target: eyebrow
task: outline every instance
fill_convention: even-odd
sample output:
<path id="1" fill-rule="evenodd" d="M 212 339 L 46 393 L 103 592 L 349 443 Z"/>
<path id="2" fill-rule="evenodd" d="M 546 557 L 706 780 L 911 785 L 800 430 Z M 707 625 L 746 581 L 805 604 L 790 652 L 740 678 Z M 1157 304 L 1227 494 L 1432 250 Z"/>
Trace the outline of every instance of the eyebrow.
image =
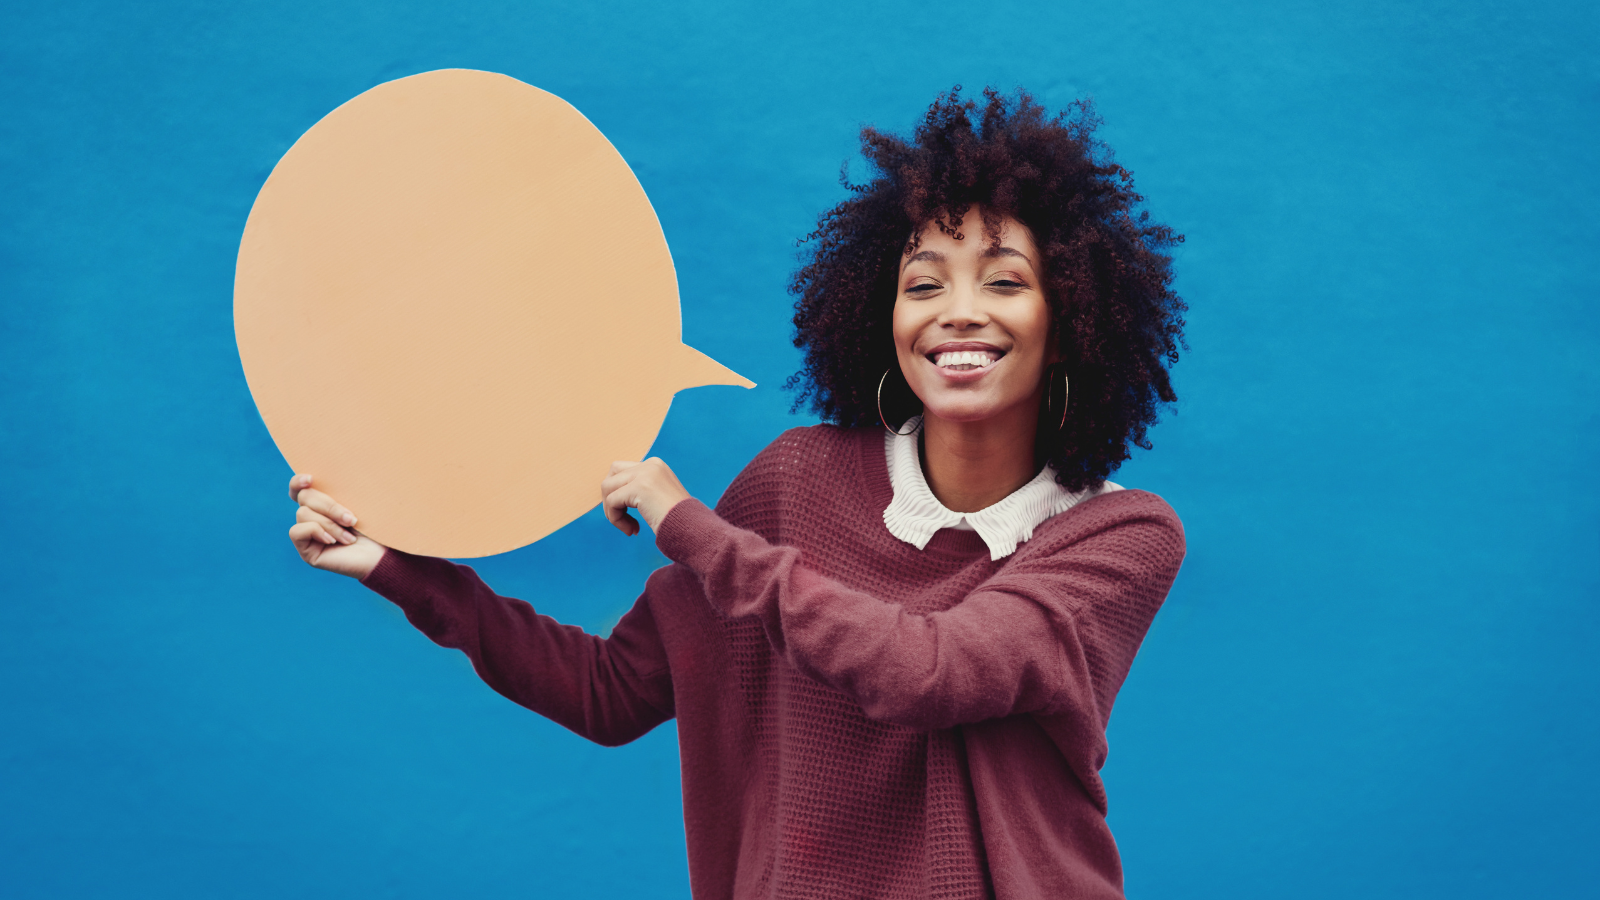
<path id="1" fill-rule="evenodd" d="M 981 253 L 982 258 L 994 258 L 1014 256 L 1021 258 L 1031 263 L 1031 259 L 1022 252 L 1010 247 L 1004 246 L 990 246 Z"/>

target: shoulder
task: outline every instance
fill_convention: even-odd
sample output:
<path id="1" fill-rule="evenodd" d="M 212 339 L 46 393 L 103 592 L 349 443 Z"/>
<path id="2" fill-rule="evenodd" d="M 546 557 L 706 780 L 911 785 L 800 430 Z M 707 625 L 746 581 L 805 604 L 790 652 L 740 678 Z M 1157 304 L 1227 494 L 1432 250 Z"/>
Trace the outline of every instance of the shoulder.
<path id="1" fill-rule="evenodd" d="M 787 429 L 755 456 L 733 481 L 716 505 L 717 513 L 736 524 L 757 509 L 785 503 L 797 495 L 814 495 L 820 485 L 846 480 L 858 468 L 862 441 L 872 436 L 861 429 L 847 429 L 825 424 Z"/>
<path id="2" fill-rule="evenodd" d="M 790 428 L 783 432 L 752 460 L 751 466 L 815 465 L 838 459 L 840 454 L 857 452 L 865 431 L 861 429 L 848 429 L 826 424 Z"/>
<path id="3" fill-rule="evenodd" d="M 1046 593 L 1056 598 L 1079 622 L 1094 626 L 1097 635 L 1122 635 L 1134 649 L 1173 585 L 1186 554 L 1182 522 L 1164 499 L 1147 491 L 1125 490 L 1099 495 L 1047 520 L 995 575 L 992 583 L 1008 589 Z"/>
<path id="4" fill-rule="evenodd" d="M 1051 558 L 1089 544 L 1136 558 L 1154 569 L 1177 569 L 1187 550 L 1182 522 L 1173 508 L 1161 496 L 1142 490 L 1130 489 L 1104 493 L 1083 502 L 1041 523 L 1033 538 L 1019 549 L 1015 561 L 1023 563 Z"/>
<path id="5" fill-rule="evenodd" d="M 846 460 L 852 463 L 859 454 L 863 431 L 856 429 L 846 429 L 831 425 L 821 424 L 788 429 L 757 454 L 736 479 L 735 483 L 752 480 L 806 480 L 821 471 L 837 471 Z"/>
<path id="6" fill-rule="evenodd" d="M 1089 521 L 1145 522 L 1156 524 L 1182 538 L 1183 527 L 1177 512 L 1159 495 L 1139 489 L 1122 489 L 1101 494 L 1082 503 L 1077 508 Z"/>

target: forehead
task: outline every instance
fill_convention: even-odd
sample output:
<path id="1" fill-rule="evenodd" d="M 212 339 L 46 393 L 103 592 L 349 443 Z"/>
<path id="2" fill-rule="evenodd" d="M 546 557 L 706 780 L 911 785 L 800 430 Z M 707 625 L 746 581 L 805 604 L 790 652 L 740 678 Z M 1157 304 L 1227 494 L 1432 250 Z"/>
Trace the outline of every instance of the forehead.
<path id="1" fill-rule="evenodd" d="M 908 252 L 903 255 L 902 264 L 916 261 L 918 257 L 929 260 L 934 254 L 945 257 L 960 255 L 979 257 L 1010 256 L 1014 258 L 1016 254 L 994 252 L 1003 248 L 1018 252 L 1031 263 L 1036 257 L 1036 246 L 1030 229 L 1013 217 L 1003 216 L 1000 221 L 998 233 L 991 237 L 976 206 L 965 215 L 959 231 L 964 237 L 959 240 L 941 230 L 936 221 L 928 221 L 918 232 L 915 246 L 908 246 Z M 924 251 L 934 251 L 926 257 Z"/>

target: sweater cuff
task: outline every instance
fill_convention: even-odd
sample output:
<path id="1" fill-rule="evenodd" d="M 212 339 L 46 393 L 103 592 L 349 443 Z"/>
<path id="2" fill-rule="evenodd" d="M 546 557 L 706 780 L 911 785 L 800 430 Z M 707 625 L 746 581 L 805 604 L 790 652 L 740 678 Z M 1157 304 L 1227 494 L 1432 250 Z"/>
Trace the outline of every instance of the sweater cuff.
<path id="1" fill-rule="evenodd" d="M 697 573 L 704 573 L 716 557 L 717 549 L 728 540 L 727 530 L 735 528 L 700 501 L 691 497 L 676 504 L 661 521 L 656 534 L 656 543 L 659 550 L 670 559 L 686 566 Z"/>
<path id="2" fill-rule="evenodd" d="M 415 556 L 390 548 L 386 548 L 377 566 L 361 580 L 361 584 L 408 611 L 424 602 L 427 595 L 425 585 L 429 580 L 426 571 L 428 558 Z"/>

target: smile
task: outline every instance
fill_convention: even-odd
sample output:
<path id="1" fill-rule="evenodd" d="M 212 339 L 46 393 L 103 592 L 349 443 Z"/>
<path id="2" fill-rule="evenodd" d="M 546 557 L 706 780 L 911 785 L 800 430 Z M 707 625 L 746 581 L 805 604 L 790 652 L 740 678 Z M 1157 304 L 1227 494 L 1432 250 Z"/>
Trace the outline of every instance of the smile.
<path id="1" fill-rule="evenodd" d="M 981 345 L 977 347 L 941 347 L 928 354 L 927 358 L 937 367 L 943 370 L 961 372 L 980 370 L 988 368 L 1004 356 L 1004 352 L 992 347 Z"/>
<path id="2" fill-rule="evenodd" d="M 997 354 L 981 351 L 960 351 L 935 354 L 933 363 L 940 368 L 954 368 L 960 370 L 968 370 L 976 368 L 985 368 L 999 359 Z"/>

